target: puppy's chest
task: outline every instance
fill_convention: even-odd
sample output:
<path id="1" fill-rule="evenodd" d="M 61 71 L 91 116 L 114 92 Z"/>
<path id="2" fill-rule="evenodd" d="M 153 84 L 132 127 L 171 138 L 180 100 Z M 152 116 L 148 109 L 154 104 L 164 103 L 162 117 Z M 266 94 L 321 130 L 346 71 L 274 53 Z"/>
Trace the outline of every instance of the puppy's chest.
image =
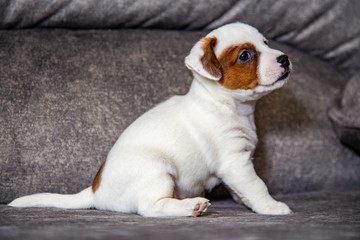
<path id="1" fill-rule="evenodd" d="M 193 144 L 194 150 L 191 155 L 186 155 L 186 159 L 183 159 L 181 164 L 177 166 L 179 175 L 176 179 L 176 194 L 179 198 L 198 196 L 205 189 L 210 190 L 221 181 L 217 176 L 217 168 L 231 155 L 245 151 L 254 151 L 257 141 L 256 130 L 252 116 L 240 117 L 233 114 L 221 114 L 218 112 L 215 114 L 210 114 L 200 122 L 199 120 L 191 128 Z"/>
<path id="2" fill-rule="evenodd" d="M 215 137 L 216 141 L 216 145 L 220 147 L 219 151 L 223 152 L 236 150 L 239 151 L 250 151 L 254 150 L 258 140 L 256 132 L 256 128 L 253 115 L 239 116 L 235 114 L 227 116 L 222 115 L 223 123 L 213 128 L 216 129 Z"/>

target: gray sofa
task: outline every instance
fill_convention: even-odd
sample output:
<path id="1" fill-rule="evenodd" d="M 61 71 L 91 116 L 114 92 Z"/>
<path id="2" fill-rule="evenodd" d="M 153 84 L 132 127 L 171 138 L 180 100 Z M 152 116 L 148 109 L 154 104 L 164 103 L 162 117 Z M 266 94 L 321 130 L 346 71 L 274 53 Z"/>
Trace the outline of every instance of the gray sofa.
<path id="1" fill-rule="evenodd" d="M 2 0 L 0 6 L 0 239 L 213 239 L 360 239 L 360 16 L 360 2 L 348 0 L 304 1 L 297 0 L 269 1 L 168 0 L 134 1 L 127 0 L 89 1 L 61 0 L 51 1 L 29 0 Z M 256 27 L 270 39 L 270 46 L 281 49 L 289 55 L 294 65 L 294 70 L 287 86 L 258 101 L 256 114 L 259 142 L 254 161 L 257 172 L 266 183 L 276 199 L 286 202 L 295 212 L 289 216 L 266 216 L 258 215 L 231 200 L 226 190 L 221 185 L 208 195 L 213 202 L 206 215 L 199 218 L 156 219 L 96 210 L 68 210 L 39 208 L 19 209 L 7 207 L 7 203 L 19 196 L 40 192 L 75 193 L 90 185 L 103 160 L 121 132 L 136 118 L 151 107 L 173 95 L 186 93 L 192 79 L 190 71 L 184 66 L 184 59 L 194 43 L 212 29 L 234 21 L 246 22 Z"/>

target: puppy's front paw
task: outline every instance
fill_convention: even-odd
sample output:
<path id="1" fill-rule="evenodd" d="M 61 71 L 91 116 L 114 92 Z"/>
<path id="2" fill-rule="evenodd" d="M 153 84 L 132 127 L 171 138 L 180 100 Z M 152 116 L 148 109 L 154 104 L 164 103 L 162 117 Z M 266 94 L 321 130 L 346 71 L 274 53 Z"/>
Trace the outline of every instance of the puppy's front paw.
<path id="1" fill-rule="evenodd" d="M 254 211 L 260 214 L 269 215 L 287 215 L 292 213 L 291 209 L 284 203 L 282 202 L 277 201 L 273 200 L 275 201 L 268 202 L 259 207 L 255 208 Z"/>
<path id="2" fill-rule="evenodd" d="M 193 199 L 195 204 L 195 205 L 192 212 L 192 216 L 193 216 L 197 217 L 206 212 L 207 208 L 211 205 L 208 199 L 203 198 L 199 197 Z"/>

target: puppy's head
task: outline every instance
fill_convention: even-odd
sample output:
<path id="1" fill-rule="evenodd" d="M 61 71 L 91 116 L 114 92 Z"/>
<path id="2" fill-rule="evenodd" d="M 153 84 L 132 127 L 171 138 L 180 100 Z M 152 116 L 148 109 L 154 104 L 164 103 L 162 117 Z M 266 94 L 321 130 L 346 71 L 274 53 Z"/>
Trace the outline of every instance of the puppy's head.
<path id="1" fill-rule="evenodd" d="M 239 93 L 249 95 L 262 95 L 259 93 L 266 93 L 271 91 L 284 85 L 290 72 L 291 66 L 290 61 L 286 55 L 280 51 L 271 48 L 267 45 L 267 41 L 263 35 L 258 32 L 258 30 L 246 24 L 240 23 L 232 23 L 219 28 L 211 32 L 194 46 L 185 60 L 186 65 L 194 74 L 206 79 L 215 81 L 224 88 Z"/>

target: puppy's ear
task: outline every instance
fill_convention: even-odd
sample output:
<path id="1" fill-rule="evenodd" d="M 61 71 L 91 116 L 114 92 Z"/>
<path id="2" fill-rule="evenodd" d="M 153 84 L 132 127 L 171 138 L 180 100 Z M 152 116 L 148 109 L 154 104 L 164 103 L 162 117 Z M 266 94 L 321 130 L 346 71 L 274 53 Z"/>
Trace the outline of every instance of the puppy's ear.
<path id="1" fill-rule="evenodd" d="M 207 37 L 202 39 L 192 48 L 190 53 L 185 59 L 185 63 L 187 68 L 197 73 L 206 78 L 217 81 L 221 79 L 222 75 L 221 67 L 219 62 L 214 52 L 214 49 L 217 43 L 217 37 Z"/>

